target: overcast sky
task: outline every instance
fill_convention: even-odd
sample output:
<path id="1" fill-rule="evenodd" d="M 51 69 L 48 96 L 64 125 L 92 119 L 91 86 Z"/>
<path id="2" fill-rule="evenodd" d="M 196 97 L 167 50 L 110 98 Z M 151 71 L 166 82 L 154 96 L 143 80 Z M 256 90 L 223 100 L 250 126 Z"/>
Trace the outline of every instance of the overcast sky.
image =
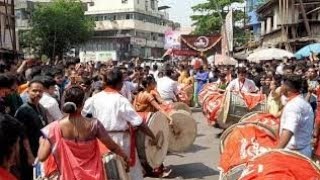
<path id="1" fill-rule="evenodd" d="M 171 20 L 175 21 L 180 23 L 182 27 L 191 27 L 192 23 L 190 16 L 194 13 L 193 12 L 191 8 L 193 6 L 203 2 L 206 2 L 206 0 L 159 0 L 159 6 L 164 5 L 166 5 L 172 7 L 168 10 L 167 11 L 169 14 Z M 246 4 L 240 4 L 236 3 L 231 6 L 231 7 L 235 8 L 242 7 Z"/>
<path id="2" fill-rule="evenodd" d="M 180 23 L 182 27 L 190 27 L 192 23 L 190 16 L 192 15 L 192 11 L 191 7 L 199 3 L 207 1 L 205 0 L 159 0 L 159 6 L 163 5 L 167 5 L 171 7 L 171 9 L 167 10 L 169 14 L 171 20 L 173 20 Z"/>

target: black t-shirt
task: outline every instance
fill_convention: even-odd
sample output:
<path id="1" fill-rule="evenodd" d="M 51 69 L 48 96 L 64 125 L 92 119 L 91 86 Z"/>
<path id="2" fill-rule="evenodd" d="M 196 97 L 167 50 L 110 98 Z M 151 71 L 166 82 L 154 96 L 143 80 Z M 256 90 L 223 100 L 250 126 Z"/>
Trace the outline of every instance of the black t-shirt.
<path id="1" fill-rule="evenodd" d="M 29 103 L 24 103 L 17 111 L 15 115 L 15 119 L 16 117 L 24 126 L 25 130 L 24 135 L 28 138 L 30 145 L 31 150 L 34 156 L 36 157 L 39 146 L 39 139 L 42 134 L 40 130 L 48 124 L 48 123 L 44 107 L 39 104 L 37 107 L 36 105 Z"/>

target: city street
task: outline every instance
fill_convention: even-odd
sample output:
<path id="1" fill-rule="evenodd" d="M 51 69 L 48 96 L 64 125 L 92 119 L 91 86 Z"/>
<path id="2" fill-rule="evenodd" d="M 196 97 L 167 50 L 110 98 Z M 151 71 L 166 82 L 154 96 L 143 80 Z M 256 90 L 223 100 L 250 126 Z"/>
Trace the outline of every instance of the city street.
<path id="1" fill-rule="evenodd" d="M 192 116 L 196 119 L 198 126 L 198 134 L 195 142 L 189 150 L 184 153 L 171 154 L 167 156 L 165 163 L 166 166 L 170 166 L 173 170 L 168 179 L 180 180 L 181 179 L 195 180 L 197 179 L 212 180 L 218 180 L 219 176 L 219 172 L 217 168 L 218 163 L 219 159 L 219 139 L 216 138 L 216 134 L 217 134 L 221 131 L 207 125 L 201 112 L 194 112 Z M 157 178 L 144 178 L 147 180 L 157 180 Z"/>

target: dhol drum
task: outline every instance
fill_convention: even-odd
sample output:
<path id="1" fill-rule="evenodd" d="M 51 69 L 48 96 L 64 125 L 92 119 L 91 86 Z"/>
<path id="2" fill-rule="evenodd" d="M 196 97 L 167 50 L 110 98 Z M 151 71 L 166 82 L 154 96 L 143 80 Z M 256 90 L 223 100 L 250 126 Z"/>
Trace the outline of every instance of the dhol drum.
<path id="1" fill-rule="evenodd" d="M 278 143 L 277 135 L 273 131 L 271 127 L 262 123 L 258 122 L 240 122 L 230 127 L 222 134 L 220 142 L 220 153 L 221 151 L 219 167 L 223 170 L 223 174 L 234 167 L 247 162 L 251 158 L 257 155 L 267 151 L 270 149 L 275 147 Z"/>
<path id="2" fill-rule="evenodd" d="M 219 92 L 218 85 L 215 83 L 209 83 L 208 85 L 207 83 L 199 93 L 198 97 L 198 101 L 201 106 L 203 106 L 203 105 L 208 97 L 209 96 L 213 93 Z"/>
<path id="3" fill-rule="evenodd" d="M 280 123 L 280 119 L 273 116 L 272 114 L 260 112 L 251 112 L 253 113 L 249 113 L 241 118 L 240 122 L 248 122 L 257 123 L 261 123 L 270 127 L 273 132 L 277 137 L 279 133 Z"/>
<path id="4" fill-rule="evenodd" d="M 169 151 L 174 152 L 182 152 L 186 150 L 192 145 L 195 140 L 197 133 L 197 126 L 196 122 L 193 118 L 189 112 L 182 110 L 173 110 L 168 113 L 172 121 L 171 126 L 170 124 L 169 141 Z"/>
<path id="5" fill-rule="evenodd" d="M 247 164 L 239 180 L 253 180 L 251 179 L 260 180 L 270 179 L 281 180 L 315 180 L 320 179 L 320 170 L 318 166 L 308 158 L 296 152 L 286 150 L 282 150 L 272 150 L 268 152 L 259 155 L 250 160 Z"/>
<path id="6" fill-rule="evenodd" d="M 181 84 L 180 83 L 179 88 L 180 86 L 178 94 L 179 98 L 181 101 L 182 102 L 188 105 L 192 104 L 191 103 L 191 101 L 193 97 L 193 85 L 189 85 Z"/>
<path id="7" fill-rule="evenodd" d="M 172 105 L 172 109 L 177 110 L 183 110 L 191 114 L 192 113 L 191 109 L 188 105 L 183 102 L 174 102 Z"/>
<path id="8" fill-rule="evenodd" d="M 169 123 L 166 116 L 162 113 L 161 112 L 158 112 L 154 113 L 140 113 L 139 112 L 140 116 L 144 117 L 145 122 L 154 134 L 155 135 L 157 140 L 157 144 L 152 146 L 151 142 L 151 138 L 147 136 L 143 133 L 139 131 L 137 133 L 136 143 L 137 147 L 138 153 L 139 158 L 142 164 L 146 167 L 148 166 L 152 168 L 156 168 L 160 166 L 163 162 L 167 154 L 169 143 Z"/>
<path id="9" fill-rule="evenodd" d="M 242 117 L 248 113 L 257 111 L 266 112 L 268 111 L 266 97 L 265 99 L 265 95 L 256 94 L 260 97 L 264 96 L 263 100 L 255 105 L 254 108 L 248 108 L 248 107 L 244 99 L 240 93 L 227 91 L 224 95 L 225 97 L 224 96 L 223 108 L 220 113 L 217 120 L 218 123 L 221 128 L 225 129 L 238 122 Z"/>
<path id="10" fill-rule="evenodd" d="M 220 176 L 220 180 L 238 180 L 246 167 L 246 166 L 245 162 L 244 164 L 241 164 L 232 168 L 228 171 L 225 173 L 221 173 Z"/>
<path id="11" fill-rule="evenodd" d="M 202 109 L 203 113 L 207 120 L 209 124 L 213 125 L 214 124 L 215 124 L 219 114 L 221 114 L 222 109 L 223 99 L 224 98 L 223 94 L 222 94 L 218 92 L 214 92 L 210 94 L 211 95 L 207 97 L 202 107 Z"/>
<path id="12" fill-rule="evenodd" d="M 130 178 L 125 168 L 125 163 L 121 157 L 113 153 L 109 153 L 105 155 L 104 155 L 102 159 L 104 167 L 105 175 L 106 176 L 108 180 L 130 180 Z"/>

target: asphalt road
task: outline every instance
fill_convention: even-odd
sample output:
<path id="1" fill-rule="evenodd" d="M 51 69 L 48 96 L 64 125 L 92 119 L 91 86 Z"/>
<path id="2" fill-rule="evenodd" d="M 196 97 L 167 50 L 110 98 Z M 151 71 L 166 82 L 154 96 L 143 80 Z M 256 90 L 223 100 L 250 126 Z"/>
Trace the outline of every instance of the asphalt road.
<path id="1" fill-rule="evenodd" d="M 165 161 L 165 165 L 170 167 L 173 170 L 169 177 L 164 179 L 182 180 L 180 179 L 196 180 L 200 179 L 205 180 L 219 180 L 219 172 L 217 167 L 219 160 L 219 139 L 216 138 L 216 134 L 220 133 L 220 130 L 208 126 L 201 112 L 193 112 L 193 117 L 197 120 L 198 134 L 194 144 L 187 151 L 183 153 L 173 154 L 168 155 Z M 158 178 L 145 178 L 145 180 L 158 180 Z"/>

